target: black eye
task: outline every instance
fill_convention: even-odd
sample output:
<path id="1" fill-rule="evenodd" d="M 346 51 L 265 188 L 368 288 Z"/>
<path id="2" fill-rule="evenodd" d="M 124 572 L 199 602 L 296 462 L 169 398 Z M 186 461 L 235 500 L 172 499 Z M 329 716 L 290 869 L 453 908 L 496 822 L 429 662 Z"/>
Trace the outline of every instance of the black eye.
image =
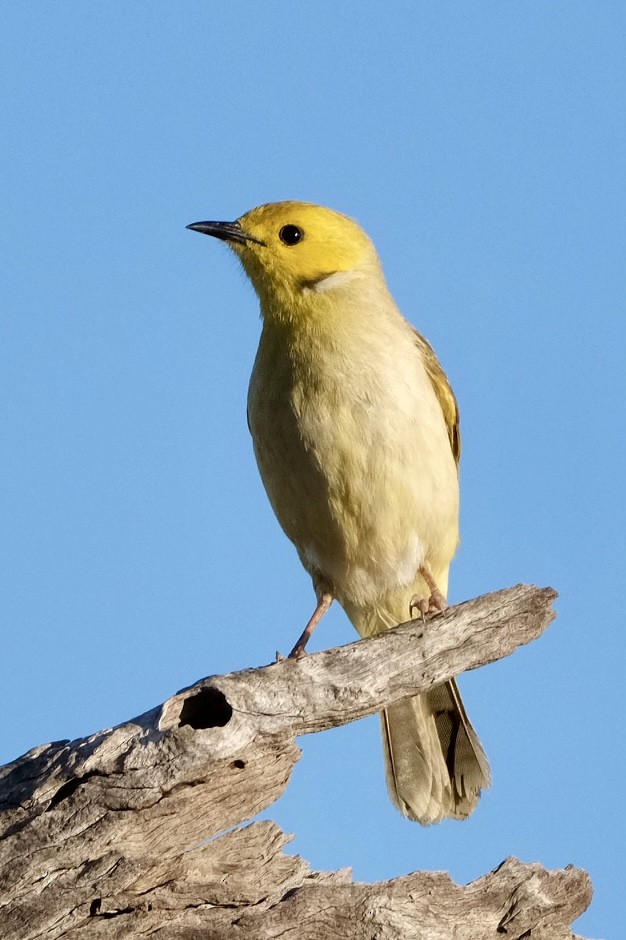
<path id="1" fill-rule="evenodd" d="M 304 236 L 304 233 L 302 229 L 292 224 L 287 224 L 282 227 L 279 232 L 279 237 L 283 243 L 289 246 L 293 246 L 302 240 Z"/>

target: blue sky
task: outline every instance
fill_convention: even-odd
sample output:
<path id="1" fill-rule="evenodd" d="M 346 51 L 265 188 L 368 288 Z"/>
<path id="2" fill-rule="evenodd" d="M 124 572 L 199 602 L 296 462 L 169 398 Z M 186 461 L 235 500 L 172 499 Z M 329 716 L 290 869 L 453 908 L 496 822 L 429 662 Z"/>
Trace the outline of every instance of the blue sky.
<path id="1" fill-rule="evenodd" d="M 494 783 L 471 820 L 424 829 L 400 818 L 386 798 L 376 718 L 300 741 L 304 753 L 284 798 L 267 813 L 297 837 L 293 847 L 319 869 L 352 865 L 356 879 L 376 880 L 421 868 L 449 870 L 459 882 L 479 877 L 510 854 L 554 868 L 573 863 L 591 871 L 596 898 L 576 928 L 587 937 L 618 937 L 623 926 L 624 632 L 624 360 L 625 144 L 624 6 L 616 2 L 494 3 L 252 2 L 2 4 L 0 134 L 2 270 L 0 456 L 2 623 L 0 760 L 4 762 L 45 741 L 81 736 L 137 715 L 203 675 L 263 664 L 292 645 L 313 607 L 312 586 L 272 515 L 256 471 L 245 419 L 247 382 L 260 330 L 253 292 L 223 246 L 184 230 L 187 223 L 205 218 L 232 219 L 258 203 L 292 197 L 326 204 L 357 218 L 375 241 L 400 309 L 433 343 L 458 395 L 462 421 L 462 545 L 451 570 L 450 599 L 457 601 L 521 581 L 557 587 L 559 616 L 544 638 L 506 660 L 460 678 L 464 697 L 491 761 Z M 313 650 L 350 641 L 354 635 L 341 610 L 332 610 L 313 640 Z"/>

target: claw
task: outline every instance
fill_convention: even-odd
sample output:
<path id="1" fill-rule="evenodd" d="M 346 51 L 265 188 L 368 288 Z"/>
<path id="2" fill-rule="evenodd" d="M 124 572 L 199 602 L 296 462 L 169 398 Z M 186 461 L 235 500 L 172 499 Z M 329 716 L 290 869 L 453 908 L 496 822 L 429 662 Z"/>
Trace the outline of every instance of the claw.
<path id="1" fill-rule="evenodd" d="M 416 594 L 411 599 L 409 605 L 409 614 L 411 619 L 414 619 L 414 613 L 420 616 L 423 622 L 425 623 L 426 615 L 429 611 L 429 601 Z"/>
<path id="2" fill-rule="evenodd" d="M 432 612 L 442 612 L 446 610 L 448 605 L 444 596 L 438 588 L 435 588 L 431 594 L 429 601 L 429 610 Z"/>
<path id="3" fill-rule="evenodd" d="M 422 621 L 426 621 L 426 616 L 432 614 L 440 613 L 446 610 L 448 605 L 446 599 L 437 586 L 435 581 L 430 572 L 425 566 L 421 566 L 420 572 L 430 590 L 430 596 L 426 599 L 418 594 L 413 595 L 409 604 L 409 613 L 412 620 L 414 611 L 418 611 L 421 616 Z"/>
<path id="4" fill-rule="evenodd" d="M 410 619 L 414 619 L 414 613 L 418 613 L 424 623 L 427 616 L 441 613 L 447 609 L 447 603 L 441 592 L 436 590 L 426 599 L 416 594 L 411 599 L 409 606 Z"/>

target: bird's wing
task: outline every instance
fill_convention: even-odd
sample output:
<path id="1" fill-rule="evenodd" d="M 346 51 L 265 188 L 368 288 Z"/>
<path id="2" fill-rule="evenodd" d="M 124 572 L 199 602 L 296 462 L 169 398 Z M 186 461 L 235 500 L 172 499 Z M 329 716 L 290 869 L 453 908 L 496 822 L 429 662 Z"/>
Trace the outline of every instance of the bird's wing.
<path id="1" fill-rule="evenodd" d="M 428 341 L 415 330 L 415 340 L 442 411 L 446 425 L 453 455 L 457 466 L 460 460 L 461 450 L 460 419 L 458 405 L 448 379 Z"/>

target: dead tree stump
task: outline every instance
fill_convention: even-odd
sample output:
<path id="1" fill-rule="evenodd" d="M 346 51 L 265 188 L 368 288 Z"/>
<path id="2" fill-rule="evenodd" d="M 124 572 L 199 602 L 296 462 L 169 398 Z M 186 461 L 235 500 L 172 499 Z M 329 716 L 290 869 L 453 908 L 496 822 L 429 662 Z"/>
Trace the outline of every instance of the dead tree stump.
<path id="1" fill-rule="evenodd" d="M 377 884 L 354 884 L 348 871 L 313 873 L 302 858 L 282 854 L 288 838 L 271 821 L 241 825 L 279 798 L 300 755 L 294 737 L 351 722 L 468 670 L 503 657 L 540 635 L 553 618 L 554 591 L 521 585 L 456 606 L 438 618 L 436 628 L 413 621 L 390 633 L 294 661 L 284 660 L 261 668 L 205 679 L 134 720 L 83 739 L 39 746 L 0 770 L 0 937 L 4 940 L 150 938 L 192 940 L 295 938 L 299 940 L 416 938 L 423 940 L 486 940 L 490 938 L 561 940 L 574 937 L 568 925 L 589 905 L 592 890 L 586 872 L 572 867 L 551 871 L 510 858 L 492 872 L 465 886 L 455 885 L 446 873 L 418 872 Z"/>

